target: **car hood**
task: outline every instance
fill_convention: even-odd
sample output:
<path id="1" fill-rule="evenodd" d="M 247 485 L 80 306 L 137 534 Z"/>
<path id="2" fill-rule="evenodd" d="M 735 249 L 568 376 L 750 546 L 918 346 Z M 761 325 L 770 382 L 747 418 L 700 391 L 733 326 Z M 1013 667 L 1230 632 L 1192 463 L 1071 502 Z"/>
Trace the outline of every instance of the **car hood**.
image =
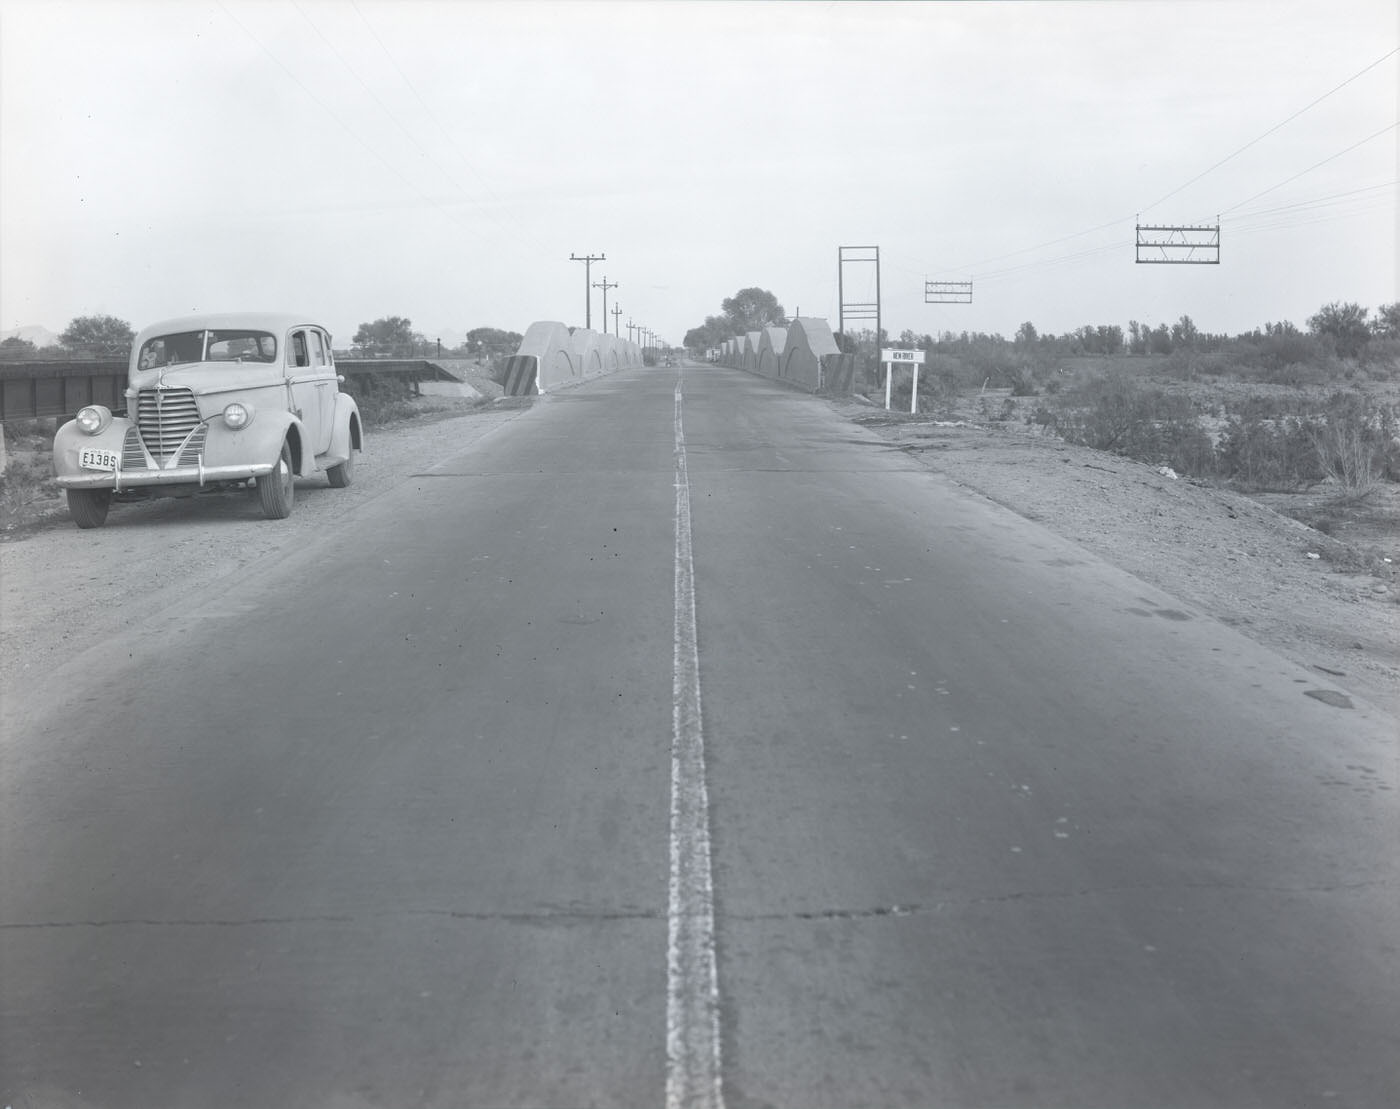
<path id="1" fill-rule="evenodd" d="M 187 388 L 196 394 L 281 385 L 284 380 L 282 366 L 265 363 L 208 362 L 176 364 L 158 368 L 134 371 L 130 376 L 130 383 L 136 390 Z"/>

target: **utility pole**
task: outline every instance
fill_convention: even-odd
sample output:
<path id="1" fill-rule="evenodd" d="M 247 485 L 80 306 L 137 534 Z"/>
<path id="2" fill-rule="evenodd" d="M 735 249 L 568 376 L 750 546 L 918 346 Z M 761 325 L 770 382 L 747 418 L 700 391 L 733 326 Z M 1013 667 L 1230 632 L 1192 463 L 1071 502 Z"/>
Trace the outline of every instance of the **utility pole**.
<path id="1" fill-rule="evenodd" d="M 607 334 L 607 292 L 609 288 L 618 288 L 618 283 L 609 283 L 605 274 L 601 283 L 594 283 L 592 287 L 597 287 L 603 289 L 603 314 L 604 334 Z"/>
<path id="2" fill-rule="evenodd" d="M 614 334 L 616 337 L 620 337 L 620 330 L 618 320 L 620 316 L 621 312 L 620 306 L 615 304 L 612 310 L 612 314 L 614 318 Z"/>
<path id="3" fill-rule="evenodd" d="M 590 281 L 591 265 L 593 261 L 605 260 L 605 254 L 578 256 L 571 253 L 570 260 L 585 262 L 585 298 L 586 304 L 585 327 L 591 329 L 591 285 Z"/>

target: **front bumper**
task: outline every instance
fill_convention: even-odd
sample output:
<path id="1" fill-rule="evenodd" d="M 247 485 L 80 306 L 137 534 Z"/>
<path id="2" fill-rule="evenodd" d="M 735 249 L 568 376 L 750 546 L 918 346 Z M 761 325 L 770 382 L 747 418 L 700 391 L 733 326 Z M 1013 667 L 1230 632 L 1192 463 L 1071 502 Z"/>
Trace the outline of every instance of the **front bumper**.
<path id="1" fill-rule="evenodd" d="M 64 489 L 108 489 L 119 491 L 138 488 L 203 486 L 247 481 L 270 473 L 274 470 L 283 431 L 274 424 L 255 430 L 228 431 L 209 421 L 201 421 L 179 443 L 173 443 L 162 456 L 153 455 L 130 420 L 120 417 L 96 436 L 83 435 L 71 421 L 59 429 L 55 436 L 53 455 L 56 485 Z M 119 464 L 115 470 L 85 468 L 78 463 L 84 448 L 95 448 L 117 457 Z"/>
<path id="2" fill-rule="evenodd" d="M 273 464 L 235 465 L 207 467 L 200 462 L 192 466 L 181 466 L 170 469 L 139 469 L 108 471 L 84 470 L 56 475 L 56 484 L 62 488 L 108 488 L 117 491 L 139 487 L 221 483 L 247 480 L 271 473 L 274 468 Z"/>

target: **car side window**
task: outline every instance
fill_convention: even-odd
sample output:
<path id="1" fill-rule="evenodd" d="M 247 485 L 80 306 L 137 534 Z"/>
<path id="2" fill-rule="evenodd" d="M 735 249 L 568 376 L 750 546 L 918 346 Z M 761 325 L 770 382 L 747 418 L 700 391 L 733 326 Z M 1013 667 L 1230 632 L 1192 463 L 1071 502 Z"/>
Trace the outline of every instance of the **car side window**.
<path id="1" fill-rule="evenodd" d="M 311 360 L 310 364 L 314 367 L 324 367 L 326 363 L 325 353 L 320 332 L 316 330 L 312 330 L 307 333 L 309 341 Z"/>
<path id="2" fill-rule="evenodd" d="M 305 331 L 297 331 L 292 334 L 288 354 L 288 360 L 290 365 L 301 368 L 308 367 L 310 363 L 306 335 Z"/>

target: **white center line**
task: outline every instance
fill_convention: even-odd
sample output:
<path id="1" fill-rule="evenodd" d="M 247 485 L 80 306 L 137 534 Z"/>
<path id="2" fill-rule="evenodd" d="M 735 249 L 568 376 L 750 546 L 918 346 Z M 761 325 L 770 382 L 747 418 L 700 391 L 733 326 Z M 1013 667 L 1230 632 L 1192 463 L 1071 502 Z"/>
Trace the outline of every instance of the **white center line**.
<path id="1" fill-rule="evenodd" d="M 701 705 L 689 488 L 682 418 L 682 385 L 678 376 L 674 398 L 675 470 L 675 607 L 673 673 L 673 713 L 668 954 L 667 1053 L 666 1109 L 723 1109 L 710 838 Z"/>

